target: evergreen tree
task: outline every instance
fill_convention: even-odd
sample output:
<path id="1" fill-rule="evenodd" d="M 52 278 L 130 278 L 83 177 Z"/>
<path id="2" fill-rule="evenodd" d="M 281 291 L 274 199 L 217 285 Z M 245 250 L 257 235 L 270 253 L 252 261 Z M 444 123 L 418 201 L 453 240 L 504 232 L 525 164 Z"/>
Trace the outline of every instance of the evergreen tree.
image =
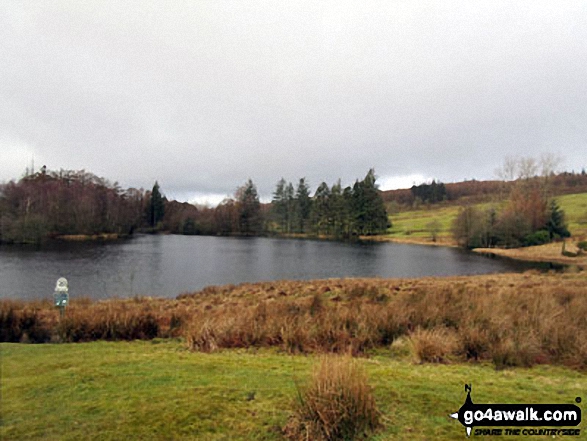
<path id="1" fill-rule="evenodd" d="M 355 221 L 352 213 L 353 195 L 352 187 L 348 186 L 343 190 L 342 196 L 343 200 L 343 211 L 341 217 L 343 221 L 343 236 L 349 238 L 353 234 L 355 227 Z"/>
<path id="2" fill-rule="evenodd" d="M 296 201 L 295 224 L 295 230 L 299 233 L 304 233 L 310 216 L 312 204 L 309 187 L 304 178 L 301 178 L 298 184 L 295 197 Z"/>
<path id="3" fill-rule="evenodd" d="M 311 215 L 312 223 L 315 233 L 320 234 L 329 234 L 330 200 L 330 190 L 328 186 L 325 182 L 322 182 L 317 189 L 314 198 Z"/>
<path id="4" fill-rule="evenodd" d="M 365 225 L 366 212 L 365 207 L 365 200 L 364 189 L 362 183 L 357 180 L 354 184 L 352 190 L 351 208 L 351 212 L 353 220 L 353 233 L 358 235 L 362 235 L 364 231 Z"/>
<path id="5" fill-rule="evenodd" d="M 150 197 L 149 203 L 147 209 L 147 221 L 151 227 L 157 227 L 158 223 L 162 221 L 165 213 L 165 206 L 164 199 L 160 191 L 159 183 L 156 181 L 153 187 Z"/>
<path id="6" fill-rule="evenodd" d="M 371 235 L 384 233 L 390 225 L 383 200 L 376 184 L 376 178 L 374 169 L 370 169 L 365 178 L 360 182 L 356 182 L 353 188 L 353 205 L 354 215 L 356 223 L 357 233 L 361 235 Z"/>
<path id="7" fill-rule="evenodd" d="M 285 192 L 287 183 L 283 177 L 278 182 L 273 197 L 271 204 L 271 209 L 272 217 L 279 227 L 282 233 L 286 231 L 287 225 L 287 200 Z"/>
<path id="8" fill-rule="evenodd" d="M 293 225 L 295 214 L 296 208 L 296 204 L 294 188 L 291 182 L 285 187 L 286 216 L 286 232 L 291 233 L 293 229 Z"/>
<path id="9" fill-rule="evenodd" d="M 558 205 L 555 199 L 550 201 L 549 210 L 549 217 L 546 226 L 551 240 L 558 237 L 564 238 L 565 237 L 570 237 L 570 233 L 567 228 L 564 217 L 564 212 Z"/>
<path id="10" fill-rule="evenodd" d="M 340 179 L 336 184 L 332 186 L 330 194 L 330 207 L 331 217 L 330 221 L 332 226 L 332 234 L 337 237 L 341 237 L 346 236 L 346 224 L 348 220 L 348 215 L 347 202 L 344 197 Z"/>
<path id="11" fill-rule="evenodd" d="M 238 224 L 239 232 L 247 235 L 258 234 L 261 230 L 262 221 L 261 216 L 261 207 L 256 187 L 250 178 L 245 184 L 245 185 L 237 189 L 236 195 L 238 219 Z"/>

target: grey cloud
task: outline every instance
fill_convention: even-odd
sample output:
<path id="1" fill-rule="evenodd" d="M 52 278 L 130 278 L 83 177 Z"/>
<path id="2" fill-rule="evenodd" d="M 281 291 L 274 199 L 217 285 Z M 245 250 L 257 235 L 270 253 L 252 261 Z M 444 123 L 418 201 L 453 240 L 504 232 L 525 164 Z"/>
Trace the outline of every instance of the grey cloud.
<path id="1" fill-rule="evenodd" d="M 31 2 L 3 1 L 0 6 L 0 80 L 0 147 L 7 152 L 0 164 L 0 180 L 18 177 L 34 153 L 35 160 L 54 168 L 85 168 L 127 186 L 150 187 L 156 178 L 168 194 L 230 194 L 250 176 L 263 194 L 269 195 L 280 176 L 293 181 L 305 176 L 315 188 L 322 180 L 331 183 L 340 177 L 345 185 L 364 175 L 373 166 L 381 177 L 421 175 L 452 181 L 467 178 L 488 179 L 506 155 L 537 155 L 546 150 L 563 155 L 567 169 L 586 167 L 587 29 L 584 25 L 587 9 L 583 2 L 361 2 L 115 2 Z"/>

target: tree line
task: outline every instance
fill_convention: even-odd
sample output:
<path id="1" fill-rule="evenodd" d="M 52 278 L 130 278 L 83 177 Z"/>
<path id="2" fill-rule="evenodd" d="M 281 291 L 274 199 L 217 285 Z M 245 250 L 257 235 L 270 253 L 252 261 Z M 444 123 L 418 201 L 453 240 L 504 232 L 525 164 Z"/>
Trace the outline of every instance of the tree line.
<path id="1" fill-rule="evenodd" d="M 409 209 L 417 208 L 424 204 L 433 204 L 445 201 L 454 202 L 465 198 L 472 203 L 488 202 L 496 199 L 500 200 L 507 196 L 520 179 L 528 179 L 524 177 L 520 178 L 517 172 L 512 179 L 503 180 L 501 171 L 498 180 L 489 181 L 466 180 L 454 183 L 443 183 L 437 180 L 429 184 L 423 184 L 406 189 L 389 190 L 382 192 L 385 203 L 393 203 L 397 206 Z M 584 168 L 580 172 L 570 171 L 549 174 L 548 179 L 551 193 L 556 195 L 571 194 L 587 192 L 587 173 Z M 545 180 L 543 175 L 535 175 L 529 178 L 539 185 L 538 181 Z M 434 192 L 433 187 L 434 182 L 436 186 L 436 192 L 439 196 L 433 196 Z"/>
<path id="2" fill-rule="evenodd" d="M 309 188 L 304 178 L 300 179 L 295 190 L 292 183 L 288 183 L 282 178 L 277 184 L 271 204 L 271 215 L 268 230 L 282 233 L 310 233 L 329 236 L 348 238 L 355 236 L 382 234 L 391 226 L 383 200 L 376 184 L 375 172 L 371 168 L 363 180 L 357 180 L 353 186 L 342 187 L 340 180 L 330 187 L 324 181 L 319 185 L 313 197 L 310 197 Z"/>
<path id="3" fill-rule="evenodd" d="M 522 158 L 515 161 L 507 157 L 499 174 L 504 179 L 505 203 L 491 204 L 483 209 L 470 205 L 462 207 L 453 224 L 453 236 L 460 245 L 465 248 L 488 247 L 514 247 L 538 245 L 554 240 L 571 236 L 565 222 L 564 213 L 552 196 L 553 182 L 557 181 L 553 169 L 543 164 L 539 175 L 538 162 L 530 158 Z"/>
<path id="4" fill-rule="evenodd" d="M 157 181 L 151 191 L 131 188 L 124 190 L 118 185 L 84 170 L 78 171 L 67 170 L 47 171 L 44 167 L 40 172 L 28 174 L 19 180 L 0 185 L 0 243 L 38 243 L 45 239 L 65 235 L 92 235 L 106 233 L 129 235 L 135 231 L 150 232 L 167 231 L 180 234 L 223 235 L 250 235 L 299 233 L 333 236 L 339 238 L 382 233 L 388 228 L 387 212 L 376 184 L 375 172 L 371 169 L 363 180 L 343 189 L 340 182 L 330 187 L 325 183 L 320 184 L 313 196 L 305 179 L 300 179 L 296 189 L 283 179 L 278 182 L 270 204 L 261 204 L 256 186 L 251 179 L 237 189 L 233 197 L 227 198 L 216 207 L 201 207 L 166 199 Z"/>
<path id="5" fill-rule="evenodd" d="M 174 202 L 167 205 L 164 227 L 172 232 L 181 234 L 250 235 L 273 234 L 283 235 L 294 234 L 316 235 L 340 238 L 349 238 L 361 235 L 371 235 L 384 233 L 390 225 L 384 202 L 378 189 L 374 170 L 369 170 L 364 179 L 344 188 L 339 181 L 331 186 L 324 182 L 320 184 L 312 195 L 310 187 L 305 178 L 301 178 L 296 186 L 282 178 L 277 182 L 271 203 L 261 205 L 256 185 L 250 179 L 242 186 L 237 189 L 233 197 L 226 199 L 215 208 L 200 207 Z"/>
<path id="6" fill-rule="evenodd" d="M 142 226 L 144 221 L 144 208 L 148 195 L 142 190 L 131 189 L 123 190 L 119 186 L 84 170 L 78 171 L 64 170 L 48 172 L 44 166 L 40 172 L 27 175 L 17 182 L 11 181 L 0 186 L 0 242 L 37 243 L 46 238 L 62 234 L 98 234 L 102 233 L 131 234 L 135 228 Z"/>

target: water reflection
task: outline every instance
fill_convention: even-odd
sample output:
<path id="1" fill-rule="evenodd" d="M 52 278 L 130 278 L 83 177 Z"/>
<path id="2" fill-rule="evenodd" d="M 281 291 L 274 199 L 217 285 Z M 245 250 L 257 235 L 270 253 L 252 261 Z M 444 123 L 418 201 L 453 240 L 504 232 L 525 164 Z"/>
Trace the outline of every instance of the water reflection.
<path id="1" fill-rule="evenodd" d="M 411 277 L 461 275 L 523 270 L 533 265 L 502 259 L 493 259 L 457 249 L 387 243 L 347 243 L 324 241 L 252 238 L 203 237 L 193 236 L 140 236 L 131 240 L 113 243 L 59 243 L 41 248 L 10 246 L 0 246 L 0 297 L 29 299 L 50 298 L 58 277 L 66 277 L 69 282 L 71 296 L 88 296 L 95 299 L 139 295 L 173 297 L 183 292 L 191 292 L 210 285 L 268 280 L 352 277 Z"/>

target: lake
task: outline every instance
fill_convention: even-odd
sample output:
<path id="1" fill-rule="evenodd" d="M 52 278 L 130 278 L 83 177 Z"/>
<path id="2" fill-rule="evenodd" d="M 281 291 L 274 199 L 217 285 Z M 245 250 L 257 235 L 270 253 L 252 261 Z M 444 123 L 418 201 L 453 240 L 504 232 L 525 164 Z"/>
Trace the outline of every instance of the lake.
<path id="1" fill-rule="evenodd" d="M 289 279 L 304 279 L 359 277 L 410 277 L 464 275 L 516 271 L 537 267 L 532 264 L 497 258 L 492 258 L 453 248 L 386 243 L 348 243 L 331 241 L 260 238 L 155 235 L 140 235 L 129 240 L 103 243 L 74 243 L 60 242 L 41 247 L 0 246 L 0 298 L 25 299 L 52 298 L 56 281 L 60 276 L 69 279 L 70 296 L 98 299 L 139 295 L 174 297 L 181 293 L 196 291 L 210 285 Z"/>

